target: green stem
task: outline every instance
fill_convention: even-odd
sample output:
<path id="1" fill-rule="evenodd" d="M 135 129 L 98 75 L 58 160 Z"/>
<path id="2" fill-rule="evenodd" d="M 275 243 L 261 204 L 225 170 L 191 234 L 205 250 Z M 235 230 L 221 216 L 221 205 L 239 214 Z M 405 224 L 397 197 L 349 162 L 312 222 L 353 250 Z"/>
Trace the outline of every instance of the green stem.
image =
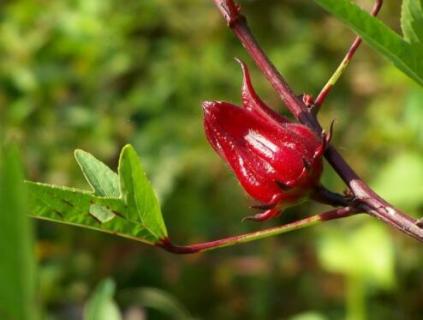
<path id="1" fill-rule="evenodd" d="M 317 112 L 319 108 L 323 103 L 325 99 L 330 92 L 333 87 L 347 67 L 351 61 L 354 55 L 361 44 L 362 40 L 360 37 L 356 37 L 348 51 L 342 61 L 337 68 L 323 88 L 314 102 L 313 107 L 315 108 L 315 112 Z M 376 0 L 371 12 L 372 15 L 375 16 L 377 15 L 381 8 L 384 0 Z"/>
<path id="2" fill-rule="evenodd" d="M 156 245 L 170 252 L 180 254 L 186 254 L 202 252 L 253 241 L 269 237 L 315 225 L 327 221 L 347 217 L 358 212 L 357 210 L 350 207 L 344 207 L 342 208 L 338 208 L 296 221 L 279 226 L 241 235 L 229 237 L 213 241 L 183 246 L 179 246 L 172 244 L 169 238 L 163 239 L 159 242 Z"/>

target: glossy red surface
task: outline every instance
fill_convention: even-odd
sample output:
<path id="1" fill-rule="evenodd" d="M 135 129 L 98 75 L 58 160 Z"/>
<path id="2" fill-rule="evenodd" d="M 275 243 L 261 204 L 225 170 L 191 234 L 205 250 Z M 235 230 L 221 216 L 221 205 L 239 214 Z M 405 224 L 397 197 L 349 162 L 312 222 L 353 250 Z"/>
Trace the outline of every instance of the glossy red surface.
<path id="1" fill-rule="evenodd" d="M 269 108 L 257 95 L 252 86 L 246 66 L 241 62 L 244 78 L 242 92 L 243 107 L 239 107 L 229 103 L 217 101 L 203 103 L 205 132 L 210 143 L 217 152 L 231 167 L 246 192 L 258 201 L 269 206 L 264 214 L 255 216 L 254 220 L 265 220 L 278 214 L 281 209 L 296 202 L 307 194 L 312 188 L 318 184 L 322 169 L 322 155 L 324 147 L 323 140 L 315 135 L 308 127 L 297 123 L 292 123 Z"/>

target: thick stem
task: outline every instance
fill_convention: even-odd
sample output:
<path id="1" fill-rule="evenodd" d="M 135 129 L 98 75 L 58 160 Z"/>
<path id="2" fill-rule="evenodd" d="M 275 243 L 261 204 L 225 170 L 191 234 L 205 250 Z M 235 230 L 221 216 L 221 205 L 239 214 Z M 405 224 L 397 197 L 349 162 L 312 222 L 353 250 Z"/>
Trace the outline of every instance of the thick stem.
<path id="1" fill-rule="evenodd" d="M 301 122 L 313 129 L 317 134 L 321 134 L 322 129 L 315 116 L 307 106 L 295 95 L 281 75 L 270 61 L 253 36 L 247 26 L 246 20 L 240 13 L 239 6 L 232 0 L 213 0 L 224 17 L 228 24 L 257 65 L 276 91 L 280 96 L 291 113 Z M 355 198 L 356 208 L 365 208 L 367 213 L 376 217 L 403 232 L 423 242 L 423 229 L 418 221 L 395 208 L 375 193 L 354 171 L 337 151 L 333 146 L 328 146 L 325 156 L 328 161 L 343 180 L 349 187 Z"/>
<path id="2" fill-rule="evenodd" d="M 171 243 L 170 239 L 166 238 L 156 244 L 158 246 L 169 252 L 180 254 L 186 254 L 197 253 L 242 243 L 250 242 L 256 240 L 289 232 L 312 226 L 322 222 L 348 217 L 359 212 L 357 209 L 349 207 L 344 207 L 335 209 L 283 225 L 267 229 L 241 235 L 229 237 L 213 241 L 183 246 L 178 246 Z"/>

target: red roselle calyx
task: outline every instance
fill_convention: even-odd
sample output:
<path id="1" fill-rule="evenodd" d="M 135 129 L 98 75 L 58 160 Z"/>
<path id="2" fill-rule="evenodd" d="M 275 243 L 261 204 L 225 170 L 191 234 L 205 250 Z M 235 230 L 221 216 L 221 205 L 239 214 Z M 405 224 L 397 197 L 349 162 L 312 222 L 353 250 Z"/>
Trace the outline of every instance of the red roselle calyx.
<path id="1" fill-rule="evenodd" d="M 304 125 L 291 122 L 268 107 L 257 95 L 252 86 L 247 67 L 243 62 L 238 61 L 241 65 L 243 73 L 242 100 L 242 108 L 226 102 L 216 101 L 203 103 L 205 132 L 209 142 L 219 155 L 228 163 L 247 193 L 263 204 L 254 207 L 265 211 L 246 218 L 251 220 L 262 221 L 277 216 L 283 209 L 298 202 L 309 194 L 318 185 L 323 168 L 322 157 L 329 138 L 325 134 L 321 138 Z"/>

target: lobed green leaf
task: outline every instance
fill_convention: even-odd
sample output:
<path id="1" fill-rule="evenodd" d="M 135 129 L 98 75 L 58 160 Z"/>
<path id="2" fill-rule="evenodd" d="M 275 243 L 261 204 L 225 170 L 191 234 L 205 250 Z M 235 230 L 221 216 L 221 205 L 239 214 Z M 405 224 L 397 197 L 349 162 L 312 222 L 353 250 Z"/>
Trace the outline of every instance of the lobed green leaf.
<path id="1" fill-rule="evenodd" d="M 26 183 L 29 188 L 31 215 L 36 218 L 88 228 L 118 235 L 151 244 L 155 243 L 167 236 L 167 232 L 162 216 L 159 203 L 153 189 L 144 172 L 135 150 L 130 146 L 125 146 L 122 151 L 119 164 L 119 177 L 104 164 L 89 154 L 81 150 L 75 151 L 75 156 L 87 180 L 92 187 L 93 192 L 71 188 L 31 182 Z"/>
<path id="2" fill-rule="evenodd" d="M 33 217 L 60 223 L 68 224 L 110 233 L 152 244 L 158 240 L 151 232 L 136 221 L 131 221 L 126 218 L 126 211 L 128 210 L 124 203 L 119 199 L 97 197 L 91 193 L 82 190 L 39 183 L 27 182 L 30 193 L 30 200 L 31 214 Z M 107 218 L 102 218 L 99 212 L 100 208 L 110 214 Z"/>

